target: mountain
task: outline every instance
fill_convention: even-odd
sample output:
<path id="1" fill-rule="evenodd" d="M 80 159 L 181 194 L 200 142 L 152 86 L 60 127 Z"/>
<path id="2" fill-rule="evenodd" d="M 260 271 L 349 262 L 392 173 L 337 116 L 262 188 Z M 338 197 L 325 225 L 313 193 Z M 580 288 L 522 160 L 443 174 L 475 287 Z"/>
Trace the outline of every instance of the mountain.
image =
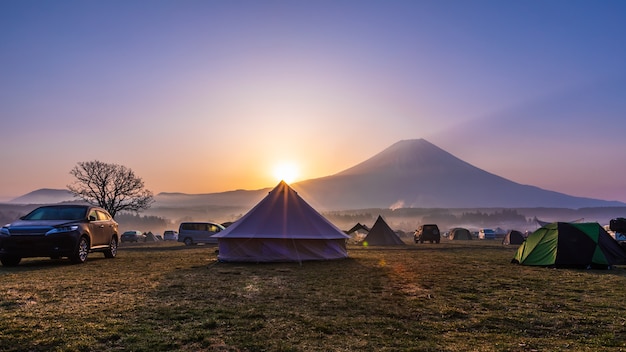
<path id="1" fill-rule="evenodd" d="M 411 207 L 416 208 L 523 208 L 534 207 L 557 208 L 616 207 L 626 206 L 626 203 L 573 196 L 511 181 L 473 166 L 423 139 L 399 141 L 365 161 L 338 173 L 330 176 L 298 182 L 290 185 L 313 206 L 322 210 L 332 210 Z M 250 208 L 264 197 L 271 188 L 250 191 L 244 190 L 205 194 L 157 193 L 152 209 L 218 206 Z M 11 203 L 20 204 L 51 203 L 71 200 L 71 194 L 65 190 L 42 189 L 12 200 Z"/>
<path id="2" fill-rule="evenodd" d="M 7 203 L 14 204 L 41 204 L 58 203 L 68 201 L 75 201 L 76 199 L 72 193 L 67 190 L 57 189 L 39 189 L 26 194 L 11 200 Z"/>
<path id="3" fill-rule="evenodd" d="M 291 186 L 305 196 L 309 194 L 315 205 L 328 209 L 417 207 L 430 208 L 539 207 L 559 207 L 568 208 L 624 206 L 625 203 L 572 196 L 527 185 L 522 185 L 482 170 L 467 163 L 423 139 L 400 141 L 367 160 L 357 165 L 331 176 L 303 181 Z"/>

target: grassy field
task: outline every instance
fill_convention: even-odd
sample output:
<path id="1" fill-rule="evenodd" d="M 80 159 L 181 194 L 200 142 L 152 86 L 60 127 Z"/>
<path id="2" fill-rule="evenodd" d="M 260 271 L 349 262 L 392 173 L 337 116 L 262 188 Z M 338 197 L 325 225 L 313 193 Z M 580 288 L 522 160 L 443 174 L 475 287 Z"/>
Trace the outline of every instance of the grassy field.
<path id="1" fill-rule="evenodd" d="M 349 247 L 349 259 L 336 261 L 268 264 L 230 264 L 216 262 L 215 246 L 185 247 L 177 243 L 123 244 L 116 259 L 104 259 L 101 254 L 92 254 L 84 265 L 71 265 L 65 261 L 29 259 L 16 268 L 0 268 L 0 351 L 422 351 L 626 351 L 626 267 L 603 271 L 537 268 L 509 264 L 516 247 L 505 248 L 494 241 L 446 242 L 439 244 L 411 244 L 403 248 L 375 248 Z"/>

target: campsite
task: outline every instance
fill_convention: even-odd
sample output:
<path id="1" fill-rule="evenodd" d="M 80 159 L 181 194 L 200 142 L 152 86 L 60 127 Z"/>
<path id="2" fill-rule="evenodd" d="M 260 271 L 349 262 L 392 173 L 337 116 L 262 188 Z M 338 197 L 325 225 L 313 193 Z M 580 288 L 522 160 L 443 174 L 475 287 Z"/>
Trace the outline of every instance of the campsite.
<path id="1" fill-rule="evenodd" d="M 520 245 L 503 245 L 501 241 L 453 238 L 437 243 L 407 243 L 379 216 L 372 227 L 357 226 L 368 235 L 356 243 L 312 207 L 282 180 L 266 197 L 234 223 L 215 235 L 218 244 L 188 245 L 177 242 L 152 241 L 120 244 L 116 260 L 104 260 L 93 253 L 83 265 L 72 265 L 61 259 L 25 258 L 19 266 L 3 266 L 0 275 L 0 344 L 2 351 L 101 351 L 116 350 L 149 351 L 460 351 L 621 350 L 626 347 L 626 308 L 620 303 L 626 301 L 626 251 L 597 223 L 551 223 L 535 231 Z"/>
<path id="2" fill-rule="evenodd" d="M 368 247 L 349 245 L 347 259 L 290 263 L 218 263 L 215 245 L 189 247 L 171 242 L 124 244 L 115 260 L 106 260 L 94 255 L 82 266 L 44 259 L 27 259 L 18 267 L 0 269 L 0 338 L 2 351 L 100 351 L 109 350 L 156 351 L 409 351 L 619 351 L 626 348 L 626 291 L 626 267 L 618 266 L 611 270 L 558 269 L 510 264 L 518 246 L 503 246 L 497 241 L 443 241 L 439 244 Z M 99 284 L 85 279 L 85 272 L 99 272 L 103 279 Z"/>

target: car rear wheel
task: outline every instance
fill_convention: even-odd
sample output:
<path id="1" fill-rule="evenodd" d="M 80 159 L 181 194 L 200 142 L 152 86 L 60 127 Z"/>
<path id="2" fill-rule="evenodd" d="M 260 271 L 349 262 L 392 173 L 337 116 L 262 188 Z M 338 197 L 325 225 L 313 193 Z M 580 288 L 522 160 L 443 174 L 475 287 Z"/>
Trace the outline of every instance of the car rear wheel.
<path id="1" fill-rule="evenodd" d="M 116 257 L 118 244 L 117 239 L 114 237 L 112 237 L 110 242 L 109 245 L 108 249 L 104 251 L 104 254 L 105 258 L 114 258 Z"/>
<path id="2" fill-rule="evenodd" d="M 194 244 L 191 238 L 185 238 L 184 242 L 186 246 L 190 246 Z"/>
<path id="3" fill-rule="evenodd" d="M 88 239 L 84 236 L 82 236 L 79 240 L 78 245 L 74 252 L 70 257 L 70 261 L 76 264 L 80 264 L 86 262 L 89 251 L 89 243 Z"/>
<path id="4" fill-rule="evenodd" d="M 5 266 L 9 267 L 12 266 L 17 266 L 20 262 L 22 257 L 14 256 L 7 255 L 5 256 L 0 257 L 0 261 L 4 267 Z"/>

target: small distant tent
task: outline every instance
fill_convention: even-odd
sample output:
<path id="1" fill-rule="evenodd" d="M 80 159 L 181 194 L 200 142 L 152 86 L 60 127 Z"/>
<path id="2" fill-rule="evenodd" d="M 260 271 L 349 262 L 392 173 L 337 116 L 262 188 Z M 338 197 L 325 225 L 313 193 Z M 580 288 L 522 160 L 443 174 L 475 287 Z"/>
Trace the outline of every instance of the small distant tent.
<path id="1" fill-rule="evenodd" d="M 573 223 L 558 222 L 545 225 L 528 236 L 518 249 L 512 262 L 527 265 L 584 268 L 608 268 L 613 265 L 626 264 L 626 251 L 597 223 Z"/>
<path id="2" fill-rule="evenodd" d="M 349 235 L 353 233 L 360 232 L 368 233 L 370 230 L 367 226 L 360 223 L 358 223 L 355 225 L 349 230 L 345 232 L 348 236 Z"/>
<path id="3" fill-rule="evenodd" d="M 367 245 L 379 246 L 392 245 L 406 245 L 399 237 L 388 225 L 380 215 L 379 215 L 375 223 L 370 230 L 366 237 L 363 239 L 362 244 Z"/>
<path id="4" fill-rule="evenodd" d="M 347 258 L 346 241 L 349 237 L 331 223 L 309 205 L 285 182 L 281 181 L 266 197 L 241 218 L 219 233 L 212 236 L 218 239 L 218 260 L 224 262 L 297 262 L 313 260 L 324 260 Z"/>
<path id="5" fill-rule="evenodd" d="M 146 235 L 145 240 L 147 242 L 156 242 L 162 239 L 163 238 L 159 238 L 160 235 L 155 235 L 150 231 L 146 233 L 143 233 Z"/>
<path id="6" fill-rule="evenodd" d="M 501 239 L 505 237 L 507 233 L 507 231 L 499 227 L 496 227 L 494 230 L 495 234 L 495 238 L 497 239 Z"/>
<path id="7" fill-rule="evenodd" d="M 449 239 L 452 240 L 471 240 L 473 239 L 471 233 L 468 229 L 464 228 L 454 228 L 450 231 L 449 235 Z"/>
<path id="8" fill-rule="evenodd" d="M 350 230 L 344 232 L 349 236 L 350 236 L 351 242 L 357 243 L 361 241 L 369 232 L 371 230 L 367 226 L 360 223 L 355 224 Z"/>
<path id="9" fill-rule="evenodd" d="M 505 236 L 503 239 L 502 244 L 505 245 L 518 245 L 523 243 L 525 239 L 524 235 L 519 231 L 515 230 L 510 230 Z"/>

